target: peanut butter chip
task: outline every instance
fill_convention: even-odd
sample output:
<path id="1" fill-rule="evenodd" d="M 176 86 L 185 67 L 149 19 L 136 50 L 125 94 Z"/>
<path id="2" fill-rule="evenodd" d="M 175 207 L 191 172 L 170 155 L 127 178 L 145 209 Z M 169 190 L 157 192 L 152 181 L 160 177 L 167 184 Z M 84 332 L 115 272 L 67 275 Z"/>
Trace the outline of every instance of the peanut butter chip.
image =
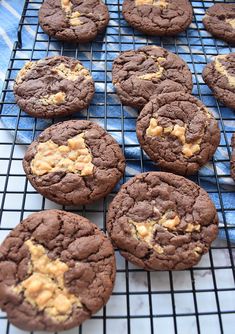
<path id="1" fill-rule="evenodd" d="M 61 0 L 61 4 L 62 8 L 66 13 L 71 11 L 72 4 L 70 0 Z"/>
<path id="2" fill-rule="evenodd" d="M 69 21 L 70 19 L 70 25 L 73 26 L 77 26 L 82 24 L 81 20 L 78 18 L 81 16 L 80 12 L 76 11 L 78 12 L 73 12 L 71 15 Z"/>
<path id="3" fill-rule="evenodd" d="M 220 61 L 221 60 L 226 59 L 227 55 L 220 55 L 216 57 L 215 58 L 215 63 L 214 61 L 215 67 L 215 69 L 221 74 L 226 77 L 231 87 L 235 87 L 235 76 L 229 74 L 225 67 L 224 67 Z"/>
<path id="4" fill-rule="evenodd" d="M 64 103 L 65 101 L 66 94 L 63 92 L 57 92 L 59 93 L 44 96 L 44 97 L 39 100 L 43 105 L 60 105 Z"/>
<path id="5" fill-rule="evenodd" d="M 82 133 L 68 140 L 66 145 L 59 146 L 51 140 L 38 144 L 37 148 L 37 152 L 34 158 L 31 162 L 31 169 L 33 173 L 39 176 L 52 172 L 63 171 L 67 173 L 78 173 L 82 176 L 92 175 L 94 166 L 92 162 L 92 158 L 91 154 L 89 150 L 86 146 L 84 138 L 84 133 Z"/>
<path id="6" fill-rule="evenodd" d="M 175 230 L 177 225 L 180 223 L 180 219 L 177 214 L 173 219 L 168 219 L 167 217 L 169 213 L 167 212 L 166 212 L 159 221 L 151 220 L 150 220 L 143 222 L 135 222 L 131 220 L 129 220 L 129 222 L 132 226 L 131 230 L 132 234 L 135 238 L 144 240 L 148 245 L 149 247 L 154 249 L 157 253 L 162 254 L 164 253 L 164 248 L 159 245 L 155 243 L 154 242 L 154 234 L 158 225 L 162 225 L 165 229 L 170 230 Z"/>
<path id="7" fill-rule="evenodd" d="M 80 308 L 83 307 L 78 297 L 70 293 L 64 285 L 64 273 L 68 271 L 69 267 L 58 259 L 54 260 L 50 259 L 47 254 L 45 248 L 41 245 L 34 244 L 31 239 L 25 242 L 29 250 L 31 257 L 28 273 L 30 276 L 12 289 L 17 293 L 24 293 L 24 296 L 27 302 L 45 313 L 54 320 L 58 322 L 66 320 L 71 313 L 74 305 Z"/>
<path id="8" fill-rule="evenodd" d="M 186 230 L 184 231 L 192 233 L 194 231 L 200 232 L 201 228 L 201 225 L 200 224 L 196 224 L 188 223 L 187 226 Z"/>
<path id="9" fill-rule="evenodd" d="M 226 22 L 227 23 L 231 25 L 233 29 L 234 28 L 235 30 L 235 18 L 231 19 L 227 19 L 225 20 Z"/>
<path id="10" fill-rule="evenodd" d="M 79 18 L 81 15 L 81 13 L 77 11 L 76 12 L 72 12 L 72 4 L 70 0 L 61 0 L 61 6 L 64 11 L 65 11 L 66 15 L 66 16 L 69 20 L 70 25 L 73 26 L 78 26 L 82 24 L 82 23 Z"/>
<path id="11" fill-rule="evenodd" d="M 202 248 L 198 246 L 194 248 L 194 252 L 196 256 L 200 256 L 200 255 L 202 252 Z"/>
<path id="12" fill-rule="evenodd" d="M 62 77 L 71 81 L 76 81 L 78 78 L 78 76 L 82 76 L 86 78 L 87 79 L 91 79 L 91 77 L 89 71 L 82 66 L 82 65 L 78 63 L 72 70 L 63 63 L 61 63 L 61 64 L 56 67 L 55 66 L 55 71 Z"/>
<path id="13" fill-rule="evenodd" d="M 161 136 L 163 132 L 163 127 L 159 126 L 156 119 L 155 118 L 151 118 L 149 127 L 148 128 L 146 131 L 146 134 L 149 136 Z"/>
<path id="14" fill-rule="evenodd" d="M 150 5 L 158 7 L 166 8 L 168 6 L 168 2 L 165 0 L 135 0 L 135 5 L 137 6 L 146 5 Z"/>
<path id="15" fill-rule="evenodd" d="M 164 69 L 165 68 L 161 66 L 161 62 L 165 61 L 165 58 L 162 57 L 158 57 L 155 61 L 158 66 L 158 68 L 159 68 L 157 72 L 152 73 L 148 73 L 143 75 L 138 76 L 139 79 L 145 80 L 160 79 L 163 75 Z"/>
<path id="16" fill-rule="evenodd" d="M 199 145 L 201 141 L 200 139 L 198 140 L 193 143 L 186 143 L 183 145 L 182 152 L 185 156 L 189 158 L 190 157 L 194 155 L 196 153 L 200 151 L 200 145 Z"/>
<path id="17" fill-rule="evenodd" d="M 159 245 L 154 245 L 153 248 L 158 254 L 163 254 L 164 252 L 163 247 L 162 247 Z"/>
<path id="18" fill-rule="evenodd" d="M 16 83 L 18 84 L 22 83 L 25 76 L 38 62 L 27 62 L 19 72 L 16 78 Z"/>
<path id="19" fill-rule="evenodd" d="M 173 129 L 171 133 L 173 135 L 176 137 L 178 137 L 182 144 L 186 143 L 185 142 L 185 131 L 186 131 L 185 127 L 182 127 L 177 124 L 176 124 Z"/>
<path id="20" fill-rule="evenodd" d="M 161 137 L 167 135 L 172 136 L 172 135 L 178 138 L 182 145 L 182 151 L 183 155 L 187 158 L 189 158 L 195 154 L 196 153 L 200 151 L 200 145 L 202 138 L 202 137 L 189 143 L 186 142 L 185 134 L 186 132 L 187 127 L 185 126 L 180 126 L 177 124 L 171 127 L 168 127 L 164 128 L 158 124 L 158 120 L 154 118 L 152 118 L 151 117 L 149 126 L 146 131 L 146 135 L 151 137 L 155 137 L 159 136 Z M 208 118 L 212 117 L 211 116 L 208 112 L 208 111 L 205 112 L 208 114 Z"/>
<path id="21" fill-rule="evenodd" d="M 163 249 L 160 245 L 154 244 L 153 243 L 153 236 L 156 229 L 156 222 L 154 221 L 149 221 L 141 223 L 133 222 L 135 221 L 130 220 L 129 222 L 132 226 L 132 232 L 133 236 L 137 238 L 137 239 L 141 239 L 145 241 L 148 245 L 149 247 L 154 249 L 157 253 L 161 254 L 165 252 L 164 251 Z"/>
<path id="22" fill-rule="evenodd" d="M 179 225 L 180 221 L 180 219 L 177 215 L 172 219 L 167 219 L 166 216 L 168 214 L 164 214 L 162 218 L 159 220 L 158 224 L 161 225 L 166 228 L 170 230 L 175 230 L 177 225 Z"/>

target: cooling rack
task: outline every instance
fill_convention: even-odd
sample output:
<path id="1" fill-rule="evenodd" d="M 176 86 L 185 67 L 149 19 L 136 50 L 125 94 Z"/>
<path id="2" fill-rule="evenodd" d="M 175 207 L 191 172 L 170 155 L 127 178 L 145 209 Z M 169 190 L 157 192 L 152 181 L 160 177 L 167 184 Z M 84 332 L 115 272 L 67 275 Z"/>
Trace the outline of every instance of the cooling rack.
<path id="1" fill-rule="evenodd" d="M 120 52 L 149 44 L 159 45 L 177 54 L 187 62 L 193 74 L 194 85 L 193 94 L 201 99 L 213 113 L 219 123 L 221 131 L 221 143 L 211 162 L 201 169 L 199 173 L 191 178 L 208 192 L 217 208 L 220 222 L 219 226 L 220 234 L 209 252 L 196 267 L 190 270 L 171 272 L 146 272 L 126 262 L 116 251 L 117 265 L 117 275 L 115 288 L 107 306 L 78 328 L 66 332 L 72 334 L 111 334 L 137 334 L 176 333 L 180 334 L 197 333 L 215 334 L 219 333 L 234 334 L 235 322 L 235 271 L 234 267 L 235 255 L 235 185 L 230 177 L 229 160 L 231 153 L 230 141 L 232 133 L 235 129 L 235 113 L 217 102 L 201 77 L 202 69 L 215 55 L 228 53 L 235 50 L 222 41 L 213 38 L 205 31 L 202 20 L 206 9 L 213 4 L 221 1 L 192 1 L 194 12 L 193 22 L 188 30 L 174 38 L 149 38 L 129 27 L 123 18 L 121 12 L 122 1 L 116 0 L 106 0 L 110 13 L 110 21 L 105 34 L 99 36 L 94 42 L 84 45 L 61 43 L 43 33 L 38 24 L 38 13 L 42 0 L 26 1 L 19 25 L 17 40 L 14 44 L 1 97 L 0 110 L 0 240 L 4 239 L 11 229 L 30 213 L 49 208 L 61 208 L 81 214 L 90 219 L 106 232 L 105 221 L 108 205 L 121 184 L 138 173 L 155 169 L 154 165 L 140 149 L 135 132 L 135 124 L 137 113 L 134 109 L 122 106 L 114 91 L 111 80 L 112 61 Z M 46 127 L 59 120 L 47 121 L 33 118 L 21 111 L 15 104 L 12 89 L 16 74 L 26 61 L 39 59 L 48 55 L 60 54 L 77 58 L 91 71 L 96 83 L 96 93 L 89 109 L 72 117 L 92 120 L 103 126 L 119 143 L 125 153 L 127 164 L 126 173 L 120 183 L 109 196 L 103 200 L 84 207 L 72 208 L 59 206 L 44 198 L 35 191 L 26 180 L 21 163 L 27 145 Z M 4 313 L 0 313 L 0 333 L 18 334 L 23 332 L 10 325 Z"/>

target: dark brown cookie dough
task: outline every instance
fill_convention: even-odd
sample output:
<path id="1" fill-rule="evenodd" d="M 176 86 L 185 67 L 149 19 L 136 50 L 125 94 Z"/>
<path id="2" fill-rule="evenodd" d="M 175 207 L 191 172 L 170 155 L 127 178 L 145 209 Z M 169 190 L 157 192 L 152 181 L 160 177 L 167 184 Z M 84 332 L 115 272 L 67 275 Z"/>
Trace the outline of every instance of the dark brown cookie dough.
<path id="1" fill-rule="evenodd" d="M 94 94 L 94 82 L 88 70 L 77 60 L 73 58 L 62 56 L 53 56 L 33 62 L 29 62 L 21 69 L 16 78 L 14 89 L 15 98 L 17 103 L 23 111 L 35 117 L 47 118 L 51 118 L 59 116 L 65 116 L 80 111 L 85 108 L 87 108 Z"/>
<path id="2" fill-rule="evenodd" d="M 152 95 L 156 94 L 167 93 L 175 91 L 182 91 L 191 93 L 193 84 L 192 83 L 192 75 L 186 63 L 178 56 L 160 47 L 154 46 L 147 46 L 135 50 L 123 52 L 114 60 L 112 74 L 113 85 L 114 85 L 122 103 L 138 109 L 141 109 L 150 99 Z"/>
<path id="3" fill-rule="evenodd" d="M 114 253 L 113 248 L 108 238 L 92 223 L 87 219 L 78 215 L 58 210 L 49 210 L 32 214 L 24 220 L 9 234 L 0 247 L 0 308 L 6 312 L 10 322 L 19 328 L 29 331 L 40 330 L 54 331 L 65 330 L 79 325 L 102 307 L 108 300 L 113 288 L 116 270 Z"/>
<path id="4" fill-rule="evenodd" d="M 234 44 L 235 42 L 235 4 L 229 3 L 218 3 L 208 8 L 206 12 L 206 14 L 203 19 L 203 23 L 205 26 L 207 31 L 208 31 L 217 38 L 222 39 L 230 43 Z"/>
<path id="5" fill-rule="evenodd" d="M 107 133 L 104 129 L 95 123 L 89 121 L 71 120 L 53 125 L 42 132 L 35 141 L 31 144 L 26 152 L 23 162 L 23 166 L 27 177 L 33 186 L 39 193 L 53 201 L 65 205 L 75 205 L 86 204 L 98 199 L 105 197 L 114 187 L 122 176 L 125 168 L 125 159 L 119 146 L 112 136 Z"/>
<path id="6" fill-rule="evenodd" d="M 230 165 L 231 163 L 231 176 L 235 182 L 235 133 L 233 133 L 231 141 L 232 151 Z"/>
<path id="7" fill-rule="evenodd" d="M 145 106 L 138 117 L 136 130 L 138 139 L 142 147 L 152 160 L 156 162 L 158 166 L 165 170 L 178 174 L 185 175 L 189 175 L 197 172 L 200 167 L 207 163 L 214 153 L 220 141 L 220 131 L 217 122 L 201 101 L 187 93 L 180 92 L 178 93 L 171 93 L 155 96 Z"/>
<path id="8" fill-rule="evenodd" d="M 115 246 L 119 248 L 122 255 L 131 262 L 147 270 L 176 270 L 189 268 L 197 264 L 203 254 L 207 252 L 212 241 L 216 238 L 218 231 L 218 219 L 215 207 L 206 192 L 196 184 L 182 177 L 170 173 L 156 172 L 149 172 L 147 173 L 139 174 L 123 185 L 111 204 L 108 211 L 107 224 L 109 234 Z"/>
<path id="9" fill-rule="evenodd" d="M 235 109 L 235 53 L 228 53 L 230 54 L 216 56 L 212 62 L 206 65 L 203 71 L 202 75 L 205 82 L 210 88 L 214 94 L 216 98 L 229 107 Z"/>
<path id="10" fill-rule="evenodd" d="M 140 31 L 149 35 L 164 36 L 169 36 L 175 35 L 185 30 L 189 26 L 192 21 L 193 13 L 191 3 L 187 0 L 124 0 L 122 11 L 124 17 L 127 22 L 133 27 Z"/>
<path id="11" fill-rule="evenodd" d="M 100 0 L 45 0 L 42 5 L 39 11 L 39 22 L 41 27 L 48 35 L 64 41 L 71 42 L 87 43 L 95 39 L 98 34 L 103 32 L 107 25 L 109 20 L 109 14 L 107 6 Z"/>

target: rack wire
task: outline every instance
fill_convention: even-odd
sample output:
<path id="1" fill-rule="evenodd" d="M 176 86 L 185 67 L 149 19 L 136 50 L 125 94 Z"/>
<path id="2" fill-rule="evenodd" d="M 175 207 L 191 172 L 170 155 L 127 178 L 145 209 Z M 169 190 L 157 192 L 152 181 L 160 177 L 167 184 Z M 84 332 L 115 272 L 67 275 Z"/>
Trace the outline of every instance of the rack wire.
<path id="1" fill-rule="evenodd" d="M 12 88 L 17 73 L 27 60 L 37 60 L 46 56 L 60 54 L 78 58 L 91 71 L 96 83 L 96 94 L 88 110 L 73 116 L 73 118 L 88 119 L 97 122 L 116 138 L 125 153 L 127 164 L 126 172 L 120 184 L 140 172 L 157 169 L 140 148 L 135 133 L 136 110 L 120 105 L 111 82 L 112 61 L 122 51 L 152 44 L 161 46 L 177 54 L 187 62 L 193 74 L 194 85 L 193 94 L 201 99 L 212 111 L 219 123 L 221 131 L 221 143 L 211 162 L 191 179 L 203 187 L 209 194 L 216 206 L 219 217 L 220 238 L 214 242 L 211 249 L 198 265 L 190 270 L 171 272 L 147 272 L 132 265 L 123 259 L 116 249 L 117 267 L 117 275 L 115 288 L 107 306 L 78 328 L 67 332 L 84 334 L 149 333 L 185 334 L 192 333 L 233 333 L 235 325 L 235 224 L 235 185 L 230 178 L 229 161 L 231 153 L 230 140 L 235 127 L 235 115 L 233 111 L 218 103 L 207 86 L 203 82 L 201 75 L 203 67 L 216 55 L 231 52 L 235 50 L 224 42 L 213 38 L 204 28 L 202 20 L 206 9 L 213 4 L 221 1 L 191 1 L 194 9 L 194 19 L 189 29 L 175 38 L 149 38 L 129 27 L 123 18 L 121 12 L 122 1 L 116 0 L 106 0 L 110 14 L 110 21 L 105 34 L 98 36 L 94 42 L 84 45 L 61 43 L 43 33 L 38 23 L 38 13 L 42 0 L 26 0 L 18 30 L 18 39 L 14 44 L 4 84 L 0 106 L 0 240 L 4 239 L 11 229 L 30 213 L 45 209 L 58 208 L 80 213 L 90 219 L 106 232 L 105 221 L 108 205 L 118 189 L 119 184 L 107 198 L 91 205 L 77 208 L 61 207 L 42 197 L 29 184 L 24 174 L 21 163 L 27 145 L 46 127 L 59 120 L 46 121 L 32 118 L 20 110 L 15 104 Z M 0 323 L 1 333 L 14 334 L 22 332 L 8 323 L 5 313 L 0 313 Z"/>

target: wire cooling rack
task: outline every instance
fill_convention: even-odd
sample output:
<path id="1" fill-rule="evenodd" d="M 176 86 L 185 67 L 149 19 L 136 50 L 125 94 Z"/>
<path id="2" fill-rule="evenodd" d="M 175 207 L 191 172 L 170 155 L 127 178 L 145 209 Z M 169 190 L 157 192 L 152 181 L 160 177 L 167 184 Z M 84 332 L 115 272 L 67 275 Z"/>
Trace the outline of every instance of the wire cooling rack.
<path id="1" fill-rule="evenodd" d="M 202 18 L 207 8 L 217 1 L 191 1 L 194 8 L 194 19 L 189 29 L 175 38 L 148 38 L 129 27 L 121 15 L 121 2 L 117 0 L 106 0 L 110 13 L 110 20 L 106 33 L 98 37 L 93 43 L 81 45 L 61 43 L 44 34 L 38 24 L 38 13 L 42 0 L 27 1 L 26 0 L 18 30 L 18 40 L 14 44 L 2 93 L 0 108 L 0 208 L 0 237 L 2 241 L 12 228 L 30 213 L 45 209 L 61 207 L 45 199 L 34 190 L 26 180 L 21 163 L 27 145 L 46 127 L 55 122 L 35 119 L 25 114 L 15 105 L 12 89 L 16 74 L 26 61 L 39 59 L 46 56 L 59 54 L 78 58 L 91 71 L 96 83 L 96 94 L 88 110 L 74 116 L 72 118 L 89 119 L 100 124 L 116 138 L 125 153 L 127 164 L 125 175 L 120 184 L 142 171 L 155 170 L 154 165 L 140 149 L 135 132 L 136 111 L 120 104 L 111 82 L 111 72 L 112 62 L 119 52 L 149 44 L 159 45 L 181 56 L 188 64 L 193 74 L 194 84 L 193 94 L 199 97 L 212 111 L 219 122 L 221 133 L 221 143 L 212 161 L 191 179 L 199 184 L 207 191 L 217 207 L 220 221 L 220 234 L 209 252 L 196 267 L 190 270 L 171 272 L 146 272 L 126 262 L 116 251 L 117 261 L 117 275 L 115 288 L 107 306 L 80 327 L 67 332 L 71 334 L 102 334 L 177 333 L 181 334 L 208 333 L 234 333 L 235 323 L 235 272 L 234 268 L 235 254 L 235 185 L 230 177 L 229 160 L 231 152 L 230 141 L 232 133 L 235 129 L 235 115 L 233 111 L 219 104 L 203 81 L 201 75 L 203 67 L 216 55 L 235 51 L 224 42 L 213 38 L 205 30 L 202 23 Z M 106 199 L 85 207 L 75 208 L 63 207 L 63 209 L 77 212 L 89 218 L 105 231 L 105 220 L 108 205 L 119 187 L 114 190 Z M 5 313 L 0 313 L 0 333 L 18 334 L 22 332 L 8 323 Z"/>

